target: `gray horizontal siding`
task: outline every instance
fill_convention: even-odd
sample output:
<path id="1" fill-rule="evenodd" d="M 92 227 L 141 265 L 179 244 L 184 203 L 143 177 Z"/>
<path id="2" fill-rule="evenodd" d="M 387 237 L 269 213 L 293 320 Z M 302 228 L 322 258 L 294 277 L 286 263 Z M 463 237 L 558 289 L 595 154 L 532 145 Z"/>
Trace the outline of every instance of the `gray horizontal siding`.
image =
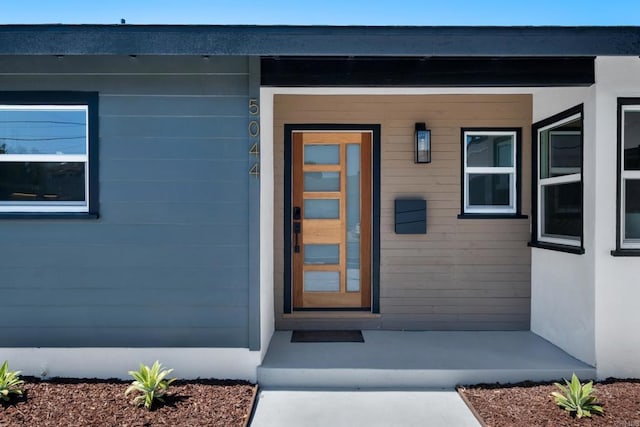
<path id="1" fill-rule="evenodd" d="M 246 154 L 246 148 L 242 143 L 246 138 L 242 137 L 230 138 L 215 138 L 211 137 L 201 138 L 169 137 L 165 136 L 157 137 L 103 137 L 100 155 L 102 160 L 120 159 L 124 155 L 126 159 L 134 160 L 139 159 L 201 159 L 234 160 Z M 126 154 L 122 153 L 126 150 Z"/>
<path id="2" fill-rule="evenodd" d="M 238 246 L 231 241 L 225 242 L 219 239 L 216 246 L 186 245 L 182 244 L 160 245 L 156 243 L 138 244 L 124 244 L 119 242 L 110 244 L 57 244 L 54 237 L 45 245 L 23 245 L 17 242 L 12 245 L 3 245 L 0 250 L 5 255 L 4 259 L 12 266 L 27 268 L 49 268 L 50 281 L 56 281 L 55 274 L 56 269 L 73 268 L 77 266 L 96 267 L 109 264 L 114 269 L 124 266 L 136 266 L 140 268 L 153 268 L 158 265 L 176 266 L 180 265 L 195 268 L 210 268 L 214 266 L 246 266 L 246 247 Z M 77 233 L 70 223 L 68 234 Z M 157 226 L 158 233 L 162 233 L 165 226 Z M 221 278 L 212 277 L 212 280 Z"/>
<path id="3" fill-rule="evenodd" d="M 113 287 L 99 288 L 85 287 L 78 283 L 73 287 L 64 288 L 73 292 L 73 296 L 65 301 L 57 301 L 57 294 L 61 289 L 37 288 L 5 288 L 2 295 L 6 298 L 11 298 L 17 302 L 12 309 L 24 306 L 38 306 L 45 309 L 53 307 L 83 308 L 90 307 L 107 307 L 111 306 L 126 307 L 138 307 L 143 311 L 149 308 L 164 307 L 178 305 L 196 308 L 210 308 L 215 307 L 218 315 L 227 309 L 238 309 L 239 314 L 243 313 L 242 308 L 246 307 L 247 290 L 230 288 L 212 289 L 205 293 L 200 294 L 199 289 L 191 287 L 175 286 L 170 288 L 162 289 L 158 292 L 148 292 L 153 289 L 140 287 L 129 288 L 127 301 L 123 301 L 121 297 L 113 290 L 121 291 L 123 288 Z M 13 323 L 8 320 L 7 325 Z"/>
<path id="4" fill-rule="evenodd" d="M 201 117 L 205 116 L 216 117 L 245 117 L 248 108 L 246 96 L 226 96 L 223 102 L 216 102 L 221 96 L 201 96 L 164 96 L 160 95 L 144 96 L 118 95 L 104 95 L 101 100 L 101 113 L 103 117 L 112 116 L 152 116 L 167 117 L 178 116 L 187 117 L 194 116 Z"/>
<path id="5" fill-rule="evenodd" d="M 44 329 L 40 327 L 31 328 L 22 326 L 14 328 L 3 328 L 3 334 L 10 336 L 20 336 L 22 341 L 28 343 L 37 342 L 40 347 L 77 347 L 79 342 L 84 347 L 104 347 L 111 343 L 118 343 L 117 345 L 123 347 L 149 347 L 151 343 L 159 343 L 170 342 L 172 347 L 193 347 L 206 342 L 223 342 L 229 347 L 244 347 L 246 342 L 245 336 L 246 327 L 197 328 L 193 327 L 140 327 L 136 326 L 116 327 L 98 327 L 93 325 L 85 327 L 78 326 L 72 327 L 48 327 Z M 8 346 L 9 342 L 3 339 L 3 345 Z M 157 310 L 152 316 L 158 318 Z"/>
<path id="6" fill-rule="evenodd" d="M 108 116 L 101 118 L 101 135 L 106 138 L 117 137 L 161 137 L 174 134 L 179 128 L 180 132 L 177 136 L 187 138 L 206 138 L 212 135 L 219 137 L 229 138 L 246 136 L 247 132 L 248 118 L 202 116 L 204 117 L 179 117 L 139 116 L 132 117 L 124 116 Z M 177 149 L 179 146 L 173 141 Z"/>
<path id="7" fill-rule="evenodd" d="M 157 245 L 196 245 L 205 247 L 201 251 L 206 255 L 225 256 L 214 253 L 220 242 L 226 242 L 225 248 L 246 248 L 246 241 L 248 237 L 245 224 L 232 225 L 226 224 L 195 225 L 181 224 L 105 224 L 100 227 L 96 227 L 89 223 L 81 222 L 74 225 L 74 233 L 70 233 L 67 227 L 63 227 L 56 224 L 19 224 L 3 233 L 4 242 L 12 241 L 10 245 L 6 243 L 0 243 L 0 247 L 8 251 L 17 251 L 22 247 L 30 248 L 36 245 L 59 246 L 84 244 L 103 245 L 131 245 L 136 246 Z M 238 257 L 239 252 L 230 254 Z"/>
<path id="8" fill-rule="evenodd" d="M 246 203 L 246 195 L 239 193 L 231 186 L 222 186 L 217 183 L 222 181 L 190 181 L 186 180 L 161 182 L 153 181 L 135 181 L 120 180 L 116 181 L 104 181 L 100 192 L 105 198 L 109 198 L 116 202 L 162 202 L 185 203 L 201 203 L 203 209 L 210 211 L 222 203 Z M 201 202 L 203 198 L 217 201 L 211 204 Z"/>
<path id="9" fill-rule="evenodd" d="M 119 200 L 100 207 L 103 217 L 108 217 L 111 223 L 138 224 L 222 224 L 242 225 L 246 223 L 246 218 L 242 215 L 230 215 L 229 212 L 241 213 L 246 207 L 246 201 L 234 202 L 181 202 L 167 201 L 151 202 L 147 201 L 139 202 L 130 202 Z"/>
<path id="10" fill-rule="evenodd" d="M 96 91 L 100 93 L 100 218 L 96 220 L 0 220 L 0 285 L 6 317 L 0 326 L 1 346 L 112 346 L 157 347 L 170 346 L 249 347 L 249 301 L 252 290 L 249 281 L 249 178 L 247 172 L 249 141 L 247 133 L 249 88 L 248 58 L 165 58 L 155 57 L 21 58 L 0 57 L 0 90 L 53 90 Z"/>
<path id="11" fill-rule="evenodd" d="M 101 177 L 106 181 L 114 180 L 127 181 L 153 180 L 157 182 L 168 181 L 190 181 L 209 180 L 213 186 L 217 182 L 227 182 L 237 183 L 246 180 L 247 174 L 245 168 L 246 161 L 230 160 L 192 159 L 191 160 L 175 159 L 149 159 L 144 161 L 124 159 L 117 160 L 106 160 L 100 164 L 106 169 L 101 173 Z"/>
<path id="12" fill-rule="evenodd" d="M 176 311 L 172 309 L 172 304 L 168 300 L 163 304 L 156 304 L 152 306 L 138 305 L 134 300 L 127 305 L 116 304 L 112 305 L 88 306 L 51 305 L 43 306 L 38 306 L 38 316 L 21 316 L 24 306 L 16 306 L 8 308 L 5 312 L 8 317 L 17 320 L 7 321 L 3 327 L 16 327 L 37 328 L 42 327 L 42 321 L 46 322 L 47 328 L 72 328 L 81 325 L 85 328 L 94 327 L 104 327 L 125 328 L 134 325 L 143 325 L 149 322 L 149 317 L 161 322 L 165 328 L 177 327 L 182 328 L 204 328 L 211 327 L 211 322 L 215 322 L 218 327 L 246 327 L 247 320 L 246 311 L 232 307 L 198 306 L 186 306 L 187 310 Z"/>
<path id="13" fill-rule="evenodd" d="M 16 299 L 11 301 L 18 303 L 28 302 L 35 294 L 34 290 L 48 289 L 52 291 L 63 289 L 74 296 L 81 289 L 117 289 L 116 296 L 120 296 L 122 292 L 130 293 L 138 290 L 163 292 L 168 291 L 199 291 L 206 288 L 206 295 L 216 295 L 222 297 L 221 293 L 232 292 L 246 292 L 248 285 L 242 274 L 246 270 L 246 266 L 214 265 L 207 268 L 181 265 L 158 264 L 152 268 L 143 268 L 133 265 L 118 265 L 116 269 L 111 265 L 94 266 L 78 265 L 77 267 L 55 270 L 55 281 L 51 281 L 52 271 L 44 268 L 32 269 L 20 267 L 3 267 L 3 291 L 12 292 L 17 289 L 26 292 L 22 295 L 13 294 Z M 212 280 L 212 277 L 226 277 L 226 280 Z M 199 298 L 208 298 L 203 291 Z M 102 300 L 96 297 L 94 303 Z M 223 297 L 219 302 L 224 303 Z"/>
<path id="14" fill-rule="evenodd" d="M 143 95 L 190 95 L 215 94 L 219 97 L 247 95 L 248 86 L 248 75 L 188 75 L 163 75 L 159 76 L 131 75 L 116 76 L 106 75 L 95 76 L 81 75 L 57 75 L 49 77 L 37 76 L 39 90 L 61 90 L 94 91 L 99 85 L 101 93 L 110 94 Z M 22 76 L 2 75 L 3 87 L 9 87 L 13 90 L 33 90 L 33 84 Z"/>

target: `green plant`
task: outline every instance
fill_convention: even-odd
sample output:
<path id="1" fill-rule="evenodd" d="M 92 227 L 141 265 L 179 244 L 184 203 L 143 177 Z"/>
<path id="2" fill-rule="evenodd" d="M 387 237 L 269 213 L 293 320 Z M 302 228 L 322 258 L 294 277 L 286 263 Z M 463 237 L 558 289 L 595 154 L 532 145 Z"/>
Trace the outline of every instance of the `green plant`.
<path id="1" fill-rule="evenodd" d="M 155 361 L 151 368 L 141 363 L 139 371 L 129 371 L 128 373 L 135 379 L 125 392 L 125 396 L 134 390 L 143 393 L 133 399 L 133 403 L 139 405 L 143 405 L 150 410 L 154 400 L 158 400 L 164 403 L 163 396 L 166 394 L 168 387 L 176 378 L 166 380 L 165 377 L 171 373 L 174 369 L 167 369 L 163 370 L 159 361 Z"/>
<path id="2" fill-rule="evenodd" d="M 20 379 L 20 371 L 9 371 L 8 366 L 8 361 L 5 360 L 0 369 L 0 398 L 4 401 L 9 401 L 12 394 L 18 395 L 22 395 L 22 389 L 19 387 L 25 382 Z"/>
<path id="3" fill-rule="evenodd" d="M 591 417 L 592 413 L 603 415 L 603 409 L 600 405 L 596 403 L 596 397 L 592 394 L 595 390 L 593 387 L 593 380 L 583 385 L 574 373 L 570 382 L 565 379 L 566 386 L 558 383 L 553 384 L 562 391 L 550 393 L 555 399 L 555 403 L 568 412 L 575 412 L 577 418 L 581 418 L 582 416 Z"/>

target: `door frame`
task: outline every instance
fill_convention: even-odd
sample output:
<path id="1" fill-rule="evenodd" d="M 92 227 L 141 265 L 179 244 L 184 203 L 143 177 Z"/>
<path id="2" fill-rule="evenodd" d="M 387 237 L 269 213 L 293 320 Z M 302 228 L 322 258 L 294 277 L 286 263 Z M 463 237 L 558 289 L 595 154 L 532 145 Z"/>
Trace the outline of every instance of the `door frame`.
<path id="1" fill-rule="evenodd" d="M 372 174 L 371 239 L 372 256 L 371 263 L 371 309 L 365 309 L 374 313 L 379 313 L 380 243 L 380 140 L 381 126 L 377 124 L 284 124 L 284 131 L 284 208 L 283 223 L 284 259 L 284 313 L 291 313 L 293 304 L 292 281 L 292 199 L 293 195 L 292 176 L 292 131 L 337 131 L 359 131 L 372 133 Z M 352 308 L 332 308 L 328 309 L 316 308 L 296 309 L 296 311 L 357 311 L 362 309 Z"/>

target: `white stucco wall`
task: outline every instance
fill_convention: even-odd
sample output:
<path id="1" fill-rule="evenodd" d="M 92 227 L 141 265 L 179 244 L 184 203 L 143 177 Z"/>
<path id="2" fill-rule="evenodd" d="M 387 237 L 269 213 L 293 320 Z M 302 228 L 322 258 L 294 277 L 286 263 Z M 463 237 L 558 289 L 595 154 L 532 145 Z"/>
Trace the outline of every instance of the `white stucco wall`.
<path id="1" fill-rule="evenodd" d="M 273 143 L 273 101 L 274 97 L 272 92 L 263 88 L 260 93 L 261 113 L 260 127 L 261 131 L 260 154 L 260 210 L 260 298 L 261 362 L 266 354 L 270 341 L 275 329 L 274 298 L 274 285 L 273 281 L 274 261 L 274 244 L 273 240 L 274 216 L 274 171 L 273 166 L 274 162 Z"/>
<path id="2" fill-rule="evenodd" d="M 213 378 L 243 379 L 254 382 L 258 381 L 256 367 L 261 364 L 260 352 L 241 348 L 184 348 L 174 347 L 152 348 L 77 348 L 12 348 L 2 347 L 0 351 L 0 360 L 9 360 L 13 369 L 18 369 L 25 375 L 47 378 L 62 377 L 89 378 L 108 378 L 131 379 L 127 372 L 138 369 L 140 362 L 149 365 L 158 359 L 164 367 L 174 369 L 172 376 L 182 379 Z"/>
<path id="3" fill-rule="evenodd" d="M 598 377 L 640 377 L 640 336 L 636 333 L 640 328 L 640 257 L 614 257 L 610 254 L 616 243 L 617 121 L 617 97 L 640 97 L 640 59 L 636 57 L 597 57 L 596 62 L 596 84 L 590 88 L 578 89 L 542 89 L 534 93 L 534 122 L 581 103 L 585 105 L 585 160 L 583 177 L 585 190 L 585 255 L 573 255 L 541 249 L 532 249 L 532 330 L 576 357 L 597 367 Z"/>
<path id="4" fill-rule="evenodd" d="M 584 238 L 585 254 L 577 255 L 544 249 L 532 248 L 531 316 L 531 330 L 580 360 L 593 365 L 596 365 L 595 336 L 595 305 L 594 226 L 595 188 L 596 177 L 593 172 L 595 163 L 594 149 L 595 143 L 595 88 L 545 88 L 534 91 L 533 102 L 533 121 L 537 122 L 580 104 L 584 104 L 584 194 Z"/>
<path id="5" fill-rule="evenodd" d="M 595 299 L 596 315 L 596 349 L 598 376 L 603 379 L 609 376 L 624 377 L 640 377 L 640 310 L 640 257 L 611 257 L 610 250 L 615 249 L 616 235 L 616 188 L 617 172 L 616 168 L 617 146 L 617 97 L 640 97 L 640 57 L 597 57 L 596 62 L 596 107 L 598 115 L 596 130 L 596 156 L 597 160 L 595 189 L 598 202 L 595 207 L 596 225 L 595 243 L 596 279 Z"/>

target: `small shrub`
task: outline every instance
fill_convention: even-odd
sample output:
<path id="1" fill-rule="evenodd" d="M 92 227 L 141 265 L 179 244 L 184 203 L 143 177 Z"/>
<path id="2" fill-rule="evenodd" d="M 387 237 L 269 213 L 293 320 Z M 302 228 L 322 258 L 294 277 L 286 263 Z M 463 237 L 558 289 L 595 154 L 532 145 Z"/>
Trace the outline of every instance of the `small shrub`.
<path id="1" fill-rule="evenodd" d="M 570 382 L 565 379 L 566 386 L 558 383 L 553 384 L 562 391 L 550 393 L 555 399 L 555 403 L 566 411 L 575 413 L 577 418 L 581 418 L 582 416 L 591 417 L 592 413 L 603 415 L 603 408 L 596 403 L 596 397 L 591 394 L 595 391 L 593 388 L 593 380 L 583 385 L 574 373 Z"/>
<path id="2" fill-rule="evenodd" d="M 9 371 L 8 366 L 8 361 L 5 360 L 0 369 L 0 398 L 4 401 L 9 401 L 13 395 L 22 395 L 22 389 L 19 387 L 25 382 L 20 379 L 20 371 Z"/>
<path id="3" fill-rule="evenodd" d="M 159 361 L 155 361 L 151 368 L 141 363 L 139 371 L 129 371 L 128 373 L 135 379 L 125 392 L 125 396 L 134 390 L 143 393 L 132 400 L 137 406 L 144 405 L 149 411 L 155 399 L 164 402 L 163 397 L 166 394 L 168 387 L 176 378 L 166 380 L 165 377 L 171 373 L 173 369 L 162 370 L 162 367 Z"/>

